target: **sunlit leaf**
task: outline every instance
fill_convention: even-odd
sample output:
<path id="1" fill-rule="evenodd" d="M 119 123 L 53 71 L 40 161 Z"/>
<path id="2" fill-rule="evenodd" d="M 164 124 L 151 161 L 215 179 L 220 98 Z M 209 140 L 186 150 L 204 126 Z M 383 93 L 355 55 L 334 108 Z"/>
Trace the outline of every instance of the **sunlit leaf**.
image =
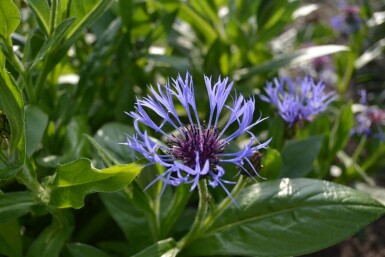
<path id="1" fill-rule="evenodd" d="M 121 190 L 132 182 L 142 169 L 142 167 L 136 164 L 118 165 L 101 170 L 92 167 L 90 160 L 86 159 L 80 159 L 71 163 L 61 166 L 57 169 L 57 173 L 51 187 L 50 204 L 60 208 L 66 208 L 70 207 L 75 208 L 81 208 L 84 204 L 84 199 L 87 194 L 94 192 L 112 192 Z"/>
<path id="2" fill-rule="evenodd" d="M 163 240 L 158 242 L 153 245 L 152 245 L 140 252 L 132 256 L 135 257 L 145 257 L 149 256 L 158 257 L 175 257 L 179 251 L 179 250 L 176 246 L 176 241 L 175 243 L 174 239 L 170 238 L 170 239 Z"/>
<path id="3" fill-rule="evenodd" d="M 271 72 L 283 67 L 292 66 L 305 62 L 309 61 L 315 58 L 343 51 L 348 51 L 349 49 L 348 47 L 341 45 L 325 45 L 319 46 L 310 47 L 291 52 L 286 54 L 282 54 L 277 56 L 272 60 L 250 68 L 245 68 L 237 71 L 234 75 L 237 79 L 245 79 L 251 76 L 259 74 L 266 72 Z"/>
<path id="4" fill-rule="evenodd" d="M 284 179 L 280 180 L 256 184 L 244 189 L 236 199 L 239 207 L 232 205 L 195 241 L 188 245 L 185 254 L 191 256 L 224 255 L 240 255 L 265 257 L 272 256 L 296 256 L 301 255 L 322 249 L 342 241 L 355 233 L 371 222 L 385 214 L 385 206 L 366 194 L 348 187 L 325 181 L 310 179 Z"/>
<path id="5" fill-rule="evenodd" d="M 0 38 L 1 36 L 4 38 L 8 40 L 9 40 L 11 35 L 16 29 L 20 22 L 20 14 L 18 9 L 12 0 L 1 0 L 0 3 Z"/>
<path id="6" fill-rule="evenodd" d="M 49 33 L 50 15 L 50 8 L 47 0 L 29 0 L 27 3 L 34 13 L 37 18 L 38 21 L 42 28 L 45 32 L 47 34 Z"/>

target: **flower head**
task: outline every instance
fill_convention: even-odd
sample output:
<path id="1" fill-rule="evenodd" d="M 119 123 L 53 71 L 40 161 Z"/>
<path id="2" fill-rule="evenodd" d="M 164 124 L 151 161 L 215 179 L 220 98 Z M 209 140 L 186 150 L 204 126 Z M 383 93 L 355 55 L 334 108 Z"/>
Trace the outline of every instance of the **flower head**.
<path id="1" fill-rule="evenodd" d="M 332 92 L 324 94 L 325 84 L 320 81 L 317 85 L 311 77 L 306 77 L 303 79 L 298 78 L 295 83 L 289 77 L 282 77 L 278 80 L 276 77 L 274 80 L 274 84 L 268 81 L 265 90 L 268 96 L 260 95 L 261 100 L 275 105 L 281 117 L 291 126 L 295 123 L 300 122 L 305 120 L 309 121 L 315 115 L 325 110 L 329 103 L 336 99 L 336 95 Z"/>
<path id="2" fill-rule="evenodd" d="M 343 0 L 342 2 L 341 0 L 339 8 L 342 13 L 341 15 L 338 15 L 330 18 L 330 25 L 336 30 L 342 34 L 342 35 L 347 36 L 358 31 L 361 25 L 362 21 L 362 20 L 359 14 L 360 12 L 360 7 L 356 5 L 350 5 L 346 4 Z"/>
<path id="3" fill-rule="evenodd" d="M 223 178 L 225 171 L 221 164 L 226 163 L 232 163 L 247 173 L 246 165 L 252 166 L 249 159 L 256 151 L 267 146 L 269 141 L 260 144 L 254 135 L 250 130 L 264 119 L 253 120 L 255 102 L 254 98 L 246 99 L 241 95 L 230 97 L 232 104 L 227 105 L 233 83 L 228 83 L 228 78 L 220 79 L 213 85 L 210 77 L 204 77 L 209 100 L 208 121 L 202 123 L 198 115 L 197 104 L 192 76 L 187 73 L 185 79 L 180 76 L 163 86 L 158 84 L 156 88 L 152 86 L 149 87 L 151 94 L 144 98 L 136 101 L 135 112 L 126 113 L 134 119 L 134 126 L 137 133 L 132 136 L 127 136 L 126 144 L 147 159 L 150 164 L 158 163 L 165 167 L 165 171 L 152 182 L 147 187 L 159 180 L 163 180 L 164 186 L 169 185 L 191 184 L 191 191 L 195 188 L 200 179 L 207 178 L 210 186 L 215 187 L 219 185 L 231 196 L 223 183 L 234 183 Z M 250 135 L 250 139 L 240 151 L 228 152 L 227 146 L 232 140 L 246 133 Z M 141 123 L 163 138 L 163 143 L 150 137 L 147 130 L 142 131 L 139 125 Z M 186 112 L 187 118 L 184 120 L 177 114 L 176 105 L 181 105 Z M 220 128 L 219 119 L 228 117 Z M 159 116 L 155 119 L 151 119 L 153 115 Z M 255 175 L 259 174 L 254 168 Z"/>
<path id="4" fill-rule="evenodd" d="M 361 98 L 360 100 L 360 104 L 355 116 L 356 126 L 352 129 L 351 133 L 361 135 L 368 136 L 372 136 L 380 139 L 381 140 L 385 140 L 385 136 L 383 131 L 382 126 L 385 126 L 385 111 L 380 109 L 375 106 L 369 106 L 367 102 L 366 94 L 366 90 L 361 90 L 360 93 Z"/>

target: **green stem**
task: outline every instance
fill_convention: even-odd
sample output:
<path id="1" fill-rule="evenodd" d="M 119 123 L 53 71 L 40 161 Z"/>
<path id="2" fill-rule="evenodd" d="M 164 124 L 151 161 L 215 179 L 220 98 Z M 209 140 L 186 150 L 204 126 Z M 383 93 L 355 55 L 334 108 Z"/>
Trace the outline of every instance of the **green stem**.
<path id="1" fill-rule="evenodd" d="M 203 228 L 208 229 L 219 216 L 226 210 L 229 205 L 233 203 L 232 199 L 230 197 L 226 197 L 218 206 L 212 213 L 212 214 L 208 216 L 204 222 L 204 224 Z M 236 185 L 235 186 L 231 192 L 231 196 L 234 198 L 238 195 L 240 191 L 244 188 L 247 183 L 248 179 L 244 176 L 240 175 Z"/>
<path id="2" fill-rule="evenodd" d="M 192 241 L 198 236 L 201 229 L 207 212 L 208 206 L 208 202 L 209 196 L 208 192 L 206 179 L 201 179 L 198 184 L 199 200 L 199 204 L 197 213 L 193 224 L 188 234 L 181 239 L 177 244 L 179 249 L 182 249 Z"/>
<path id="3" fill-rule="evenodd" d="M 4 53 L 8 59 L 12 64 L 19 74 L 23 82 L 19 85 L 18 85 L 20 90 L 24 90 L 23 89 L 25 85 L 26 90 L 27 98 L 31 101 L 34 97 L 32 85 L 26 73 L 24 66 L 21 61 L 17 58 L 13 50 L 11 43 L 6 43 L 9 41 L 4 41 L 6 49 L 5 48 L 6 52 Z"/>

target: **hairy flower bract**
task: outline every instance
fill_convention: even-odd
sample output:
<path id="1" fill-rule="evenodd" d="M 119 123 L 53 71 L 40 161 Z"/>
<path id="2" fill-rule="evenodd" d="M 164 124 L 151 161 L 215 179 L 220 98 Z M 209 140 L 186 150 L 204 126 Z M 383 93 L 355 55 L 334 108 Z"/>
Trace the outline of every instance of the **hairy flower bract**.
<path id="1" fill-rule="evenodd" d="M 265 89 L 267 96 L 260 95 L 261 100 L 275 105 L 281 117 L 291 126 L 295 123 L 304 121 L 305 120 L 309 121 L 313 116 L 325 110 L 328 105 L 331 101 L 335 100 L 336 96 L 334 92 L 324 93 L 325 85 L 322 81 L 315 83 L 311 77 L 299 78 L 295 81 L 293 81 L 287 77 L 282 77 L 279 79 L 275 78 L 274 82 L 267 82 Z"/>
<path id="2" fill-rule="evenodd" d="M 181 184 L 191 184 L 191 191 L 195 188 L 200 179 L 207 178 L 210 186 L 215 188 L 219 185 L 231 196 L 224 184 L 234 182 L 223 179 L 226 171 L 221 164 L 228 163 L 234 164 L 242 171 L 249 173 L 246 168 L 253 167 L 249 158 L 258 150 L 267 146 L 269 142 L 259 143 L 256 137 L 250 130 L 264 119 L 260 118 L 254 120 L 255 98 L 246 99 L 241 94 L 233 96 L 229 95 L 233 87 L 233 82 L 229 83 L 228 78 L 220 79 L 213 85 L 211 77 L 204 76 L 204 79 L 209 101 L 209 108 L 207 112 L 206 121 L 201 120 L 198 114 L 197 101 L 194 91 L 193 77 L 187 73 L 184 79 L 180 76 L 163 86 L 159 84 L 155 87 L 149 86 L 150 94 L 142 99 L 137 99 L 135 109 L 127 114 L 134 119 L 135 135 L 128 135 L 126 144 L 147 159 L 150 164 L 158 163 L 165 167 L 165 171 L 155 179 L 147 187 L 159 180 L 163 181 L 164 187 L 168 185 L 177 186 Z M 229 143 L 244 134 L 249 135 L 249 140 L 237 151 L 230 151 L 227 147 Z M 184 117 L 180 116 L 176 107 L 182 107 L 186 114 Z M 149 128 L 151 132 L 146 129 L 142 130 L 140 123 Z M 151 137 L 150 134 L 161 139 L 157 140 Z M 258 175 L 254 168 L 255 174 L 249 175 Z"/>

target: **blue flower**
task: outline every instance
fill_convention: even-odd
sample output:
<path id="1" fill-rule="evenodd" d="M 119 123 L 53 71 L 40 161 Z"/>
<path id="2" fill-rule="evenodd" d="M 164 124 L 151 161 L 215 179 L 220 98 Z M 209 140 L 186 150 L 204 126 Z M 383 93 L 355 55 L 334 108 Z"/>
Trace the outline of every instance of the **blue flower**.
<path id="1" fill-rule="evenodd" d="M 359 30 L 362 23 L 362 20 L 359 15 L 360 11 L 360 7 L 356 5 L 349 5 L 344 2 L 344 1 L 340 1 L 339 8 L 342 13 L 341 15 L 334 16 L 330 18 L 330 25 L 336 30 L 342 34 L 342 35 L 347 36 L 350 34 L 357 32 Z"/>
<path id="2" fill-rule="evenodd" d="M 253 156 L 258 150 L 267 146 L 270 140 L 260 144 L 251 129 L 266 118 L 253 120 L 255 105 L 254 98 L 246 99 L 241 95 L 229 96 L 234 82 L 228 83 L 228 78 L 220 79 L 213 85 L 210 77 L 204 76 L 209 102 L 209 109 L 207 113 L 207 122 L 202 123 L 198 115 L 197 104 L 192 76 L 187 73 L 185 79 L 180 76 L 163 86 L 157 84 L 157 87 L 149 86 L 150 94 L 142 99 L 137 99 L 135 107 L 136 111 L 132 111 L 126 114 L 133 118 L 136 134 L 132 136 L 127 136 L 127 145 L 147 159 L 150 165 L 157 163 L 165 167 L 165 171 L 146 187 L 150 186 L 159 180 L 163 181 L 163 191 L 166 185 L 177 186 L 181 184 L 191 184 L 191 190 L 195 189 L 200 179 L 207 178 L 210 186 L 214 188 L 220 185 L 231 198 L 231 196 L 224 183 L 236 183 L 223 179 L 225 171 L 221 164 L 228 163 L 234 164 L 241 171 L 249 173 L 247 168 L 251 167 L 257 176 L 258 175 L 249 158 Z M 228 144 L 239 136 L 247 133 L 250 137 L 239 151 L 232 152 L 227 148 Z M 152 138 L 147 130 L 142 131 L 140 123 L 151 129 L 151 133 L 163 137 L 163 142 Z M 188 117 L 184 119 L 178 115 L 177 106 L 182 107 Z M 228 99 L 233 103 L 227 106 Z"/>
<path id="3" fill-rule="evenodd" d="M 324 93 L 325 85 L 321 80 L 317 85 L 311 77 L 306 77 L 303 79 L 297 78 L 297 82 L 293 82 L 290 78 L 282 77 L 278 80 L 276 77 L 274 80 L 274 84 L 271 82 L 267 82 L 265 90 L 268 96 L 260 95 L 261 100 L 275 105 L 281 117 L 291 126 L 295 123 L 305 121 L 309 121 L 317 114 L 324 111 L 327 107 L 329 103 L 336 99 L 336 96 L 334 92 Z"/>
<path id="4" fill-rule="evenodd" d="M 359 108 L 357 109 L 355 117 L 356 122 L 356 126 L 352 129 L 351 133 L 354 134 L 368 136 L 372 136 L 381 140 L 385 140 L 385 136 L 383 131 L 382 126 L 385 126 L 385 111 L 380 109 L 375 106 L 369 106 L 367 102 L 366 91 L 361 89 L 360 94 L 360 105 L 358 105 Z"/>

